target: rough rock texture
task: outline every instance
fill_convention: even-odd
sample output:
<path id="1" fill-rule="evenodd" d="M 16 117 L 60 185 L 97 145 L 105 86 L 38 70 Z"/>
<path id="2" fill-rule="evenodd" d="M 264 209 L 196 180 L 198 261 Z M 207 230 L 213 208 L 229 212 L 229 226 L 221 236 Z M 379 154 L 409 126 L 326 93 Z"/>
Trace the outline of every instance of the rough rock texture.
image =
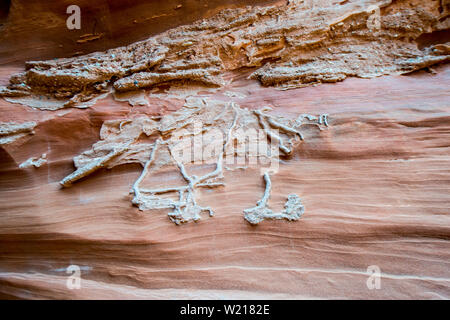
<path id="1" fill-rule="evenodd" d="M 267 62 L 261 68 L 220 69 L 223 83 L 212 91 L 201 85 L 191 90 L 183 82 L 117 96 L 106 95 L 94 101 L 85 109 L 44 110 L 0 100 L 0 170 L 0 297 L 33 299 L 146 298 L 259 298 L 450 299 L 450 193 L 450 151 L 450 66 L 444 65 L 404 76 L 394 75 L 366 79 L 350 78 L 342 82 L 297 88 L 298 84 L 290 78 L 285 91 L 264 84 L 254 77 L 262 70 L 269 71 L 301 55 L 281 56 L 279 60 Z M 270 172 L 261 165 L 228 165 L 223 167 L 223 178 L 208 181 L 211 187 L 191 188 L 197 179 L 217 170 L 220 152 L 227 149 L 229 139 L 220 140 L 218 151 L 199 169 L 172 158 L 167 148 L 155 149 L 157 140 L 162 145 L 178 132 L 182 137 L 195 136 L 198 132 L 193 120 L 201 120 L 205 133 L 217 128 L 225 138 L 237 126 L 260 128 L 266 141 L 274 142 L 281 155 L 277 172 Z M 381 7 L 382 17 L 396 15 L 391 24 L 405 17 L 421 19 L 416 25 L 428 31 L 416 33 L 417 48 L 412 47 L 413 40 L 380 38 L 377 45 L 395 44 L 387 54 L 403 50 L 427 61 L 446 56 L 445 15 L 448 11 L 445 1 L 414 2 L 394 1 Z M 181 225 L 171 224 L 166 214 L 177 211 L 175 203 L 182 188 L 195 190 L 195 198 L 185 195 L 186 211 L 169 216 L 174 222 L 197 221 Z M 149 197 L 148 190 L 172 188 L 176 188 L 175 197 L 168 197 L 163 208 L 154 208 L 160 200 Z M 71 265 L 80 266 L 82 288 L 69 290 L 67 268 Z M 381 270 L 381 288 L 372 290 L 367 286 L 369 265 Z M 0 66 L 0 83 L 7 85 L 19 68 L 8 64 Z M 364 11 L 371 2 L 337 2 L 333 4 Z M 420 10 L 433 14 L 430 21 L 422 15 L 404 15 L 405 10 Z M 198 220 L 199 208 L 208 208 L 215 213 L 213 217 Z M 352 50 L 347 64 L 337 63 L 337 68 L 356 66 Z M 397 68 L 402 65 L 383 58 L 385 68 Z M 29 95 L 29 101 L 44 105 L 45 100 Z M 207 65 L 197 65 L 189 70 L 208 70 Z M 315 52 L 312 64 L 323 62 Z M 254 20 L 254 25 L 270 17 L 261 16 Z M 266 7 L 240 10 L 279 10 Z M 35 162 L 46 159 L 39 166 L 22 164 Z M 426 66 L 412 63 L 407 70 Z M 245 115 L 243 123 L 235 117 L 237 113 Z M 252 150 L 235 148 L 247 156 Z M 157 47 L 152 59 L 165 49 Z M 315 24 L 309 20 L 305 27 L 314 29 Z M 290 2 L 293 8 L 306 4 Z M 174 72 L 164 68 L 154 73 Z M 152 67 L 163 68 L 164 61 Z M 375 48 L 369 43 L 360 48 Z M 441 53 L 430 54 L 432 47 Z M 48 88 L 60 92 L 57 86 Z M 237 56 L 231 60 L 241 63 Z"/>
<path id="2" fill-rule="evenodd" d="M 172 208 L 169 218 L 177 224 L 190 221 L 199 221 L 201 212 L 208 212 L 211 216 L 215 214 L 210 207 L 198 206 L 195 195 L 198 188 L 213 188 L 224 185 L 224 170 L 233 170 L 229 167 L 239 165 L 241 169 L 262 166 L 261 158 L 267 160 L 264 176 L 267 190 L 256 208 L 246 210 L 245 218 L 252 224 L 257 224 L 266 218 L 296 220 L 300 217 L 304 209 L 296 195 L 290 196 L 283 213 L 275 214 L 266 206 L 270 193 L 270 172 L 278 171 L 280 156 L 290 156 L 296 143 L 304 137 L 299 130 L 300 126 L 313 124 L 316 120 L 316 126 L 327 125 L 327 115 L 318 116 L 302 115 L 292 120 L 267 114 L 268 109 L 250 111 L 239 107 L 235 103 L 196 98 L 187 100 L 185 106 L 179 110 L 156 121 L 148 117 L 131 118 L 105 122 L 101 129 L 101 140 L 88 150 L 74 160 L 77 170 L 60 181 L 61 185 L 66 187 L 102 168 L 112 168 L 118 165 L 139 162 L 143 167 L 142 173 L 133 185 L 132 192 L 134 196 L 132 202 L 142 210 Z M 157 171 L 171 164 L 177 167 L 186 184 L 179 186 L 163 186 L 144 189 L 140 186 L 151 171 Z M 198 172 L 209 164 L 215 167 L 199 176 Z M 160 195 L 177 193 L 178 199 L 174 200 Z M 197 175 L 189 173 L 193 169 Z M 191 170 L 186 169 L 189 164 Z"/>
<path id="3" fill-rule="evenodd" d="M 23 123 L 0 123 L 0 145 L 4 145 L 11 144 L 20 139 L 26 137 L 31 134 L 35 134 L 33 130 L 36 125 L 36 122 L 27 122 Z"/>
<path id="4" fill-rule="evenodd" d="M 32 157 L 27 160 L 19 165 L 19 168 L 29 168 L 35 166 L 33 167 L 38 168 L 47 162 L 46 155 L 47 154 L 42 154 L 41 157 Z"/>
<path id="5" fill-rule="evenodd" d="M 260 67 L 251 76 L 266 86 L 279 86 L 287 88 L 325 82 L 337 82 L 351 76 L 368 78 L 389 74 L 407 73 L 449 60 L 450 48 L 448 44 L 431 45 L 420 50 L 416 41 L 423 34 L 447 30 L 449 26 L 447 5 L 437 1 L 402 0 L 328 1 L 304 1 L 296 0 L 277 6 L 225 10 L 210 18 L 188 25 L 178 27 L 148 39 L 128 46 L 80 57 L 43 61 L 31 61 L 26 63 L 26 71 L 12 77 L 8 86 L 0 90 L 0 95 L 8 97 L 10 102 L 19 102 L 39 108 L 46 108 L 46 100 L 61 101 L 59 107 L 79 105 L 113 89 L 117 91 L 131 91 L 173 81 L 186 81 L 211 86 L 224 86 L 223 72 L 246 67 Z M 31 94 L 44 101 L 41 106 L 30 103 L 29 98 L 20 98 Z"/>

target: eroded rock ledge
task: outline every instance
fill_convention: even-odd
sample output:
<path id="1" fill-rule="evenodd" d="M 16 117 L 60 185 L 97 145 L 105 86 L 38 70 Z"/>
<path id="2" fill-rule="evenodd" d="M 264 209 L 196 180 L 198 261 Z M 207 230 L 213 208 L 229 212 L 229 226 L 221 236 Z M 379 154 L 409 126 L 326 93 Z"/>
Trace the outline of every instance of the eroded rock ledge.
<path id="1" fill-rule="evenodd" d="M 369 0 L 365 1 L 288 1 L 287 5 L 224 10 L 212 18 L 176 28 L 135 44 L 85 56 L 45 61 L 31 61 L 26 64 L 26 71 L 11 77 L 9 85 L 0 89 L 0 94 L 9 100 L 44 109 L 56 109 L 66 106 L 79 106 L 112 90 L 119 92 L 151 87 L 162 83 L 176 81 L 193 82 L 207 86 L 222 86 L 225 82 L 222 76 L 224 72 L 246 67 L 258 68 L 251 76 L 266 86 L 289 88 L 324 82 L 337 82 L 349 77 L 362 77 L 367 78 L 390 74 L 403 74 L 449 60 L 449 43 L 432 44 L 420 50 L 416 42 L 421 35 L 449 29 L 449 5 L 439 1 L 400 0 L 396 1 L 386 0 L 381 1 Z"/>

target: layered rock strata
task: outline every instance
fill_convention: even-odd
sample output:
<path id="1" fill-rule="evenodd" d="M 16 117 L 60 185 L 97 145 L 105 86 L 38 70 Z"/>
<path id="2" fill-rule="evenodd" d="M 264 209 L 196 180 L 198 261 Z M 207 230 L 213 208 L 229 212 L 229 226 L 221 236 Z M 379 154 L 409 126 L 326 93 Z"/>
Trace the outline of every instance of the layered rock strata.
<path id="1" fill-rule="evenodd" d="M 289 1 L 284 5 L 264 7 L 248 7 L 244 9 L 227 9 L 212 17 L 192 24 L 175 28 L 148 39 L 128 46 L 90 54 L 85 56 L 45 61 L 31 61 L 26 64 L 26 71 L 11 77 L 9 85 L 0 89 L 0 94 L 13 102 L 19 102 L 38 108 L 55 109 L 67 106 L 82 106 L 87 102 L 112 90 L 119 92 L 148 88 L 167 82 L 184 82 L 220 87 L 226 83 L 222 73 L 246 67 L 256 69 L 250 77 L 260 81 L 262 85 L 289 88 L 319 83 L 341 81 L 348 77 L 370 78 L 390 74 L 403 74 L 448 61 L 450 51 L 448 43 L 431 44 L 421 49 L 417 40 L 424 35 L 449 30 L 448 3 L 440 1 L 398 0 L 378 0 L 354 1 Z M 36 104 L 37 99 L 44 100 Z"/>

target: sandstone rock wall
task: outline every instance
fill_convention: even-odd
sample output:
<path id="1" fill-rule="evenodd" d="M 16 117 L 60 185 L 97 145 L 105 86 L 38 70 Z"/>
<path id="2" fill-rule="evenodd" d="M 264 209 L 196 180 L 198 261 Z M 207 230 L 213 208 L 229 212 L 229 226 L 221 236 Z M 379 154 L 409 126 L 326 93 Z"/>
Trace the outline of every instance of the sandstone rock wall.
<path id="1" fill-rule="evenodd" d="M 0 99 L 0 297 L 30 299 L 149 299 L 263 298 L 444 299 L 450 298 L 450 217 L 449 172 L 450 108 L 448 52 L 448 3 L 444 1 L 337 1 L 325 2 L 291 1 L 263 7 L 235 8 L 210 13 L 203 21 L 191 22 L 160 34 L 143 32 L 136 12 L 150 13 L 140 1 L 126 10 L 139 22 L 129 39 L 144 40 L 133 45 L 117 34 L 80 44 L 90 52 L 109 49 L 84 56 L 44 61 L 52 50 L 27 63 L 25 70 L 8 62 L 3 55 L 0 76 L 4 99 Z M 257 149 L 243 149 L 239 134 L 248 129 L 260 130 L 265 141 L 274 143 L 278 152 L 276 173 L 260 165 L 230 165 L 220 160 L 228 155 L 235 157 L 262 156 Z M 207 162 L 196 167 L 171 153 L 176 136 L 188 140 L 201 134 L 206 138 L 202 148 L 218 146 Z M 79 266 L 82 287 L 72 290 L 67 285 L 69 265 Z M 374 267 L 381 271 L 381 287 L 372 289 L 366 284 Z M 33 44 L 62 38 L 56 31 L 41 39 L 30 35 Z M 22 53 L 7 40 L 0 45 L 0 51 Z M 26 3 L 12 1 L 17 18 Z M 373 19 L 373 8 L 380 10 L 380 30 Z M 1 28 L 26 28 L 9 20 Z M 214 129 L 226 139 L 212 140 Z"/>

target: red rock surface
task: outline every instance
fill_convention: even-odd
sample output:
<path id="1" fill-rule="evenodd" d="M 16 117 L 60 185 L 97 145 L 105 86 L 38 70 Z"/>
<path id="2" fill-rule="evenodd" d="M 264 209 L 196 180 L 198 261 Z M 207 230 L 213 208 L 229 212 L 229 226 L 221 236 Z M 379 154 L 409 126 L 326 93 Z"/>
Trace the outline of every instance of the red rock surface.
<path id="1" fill-rule="evenodd" d="M 270 105 L 276 114 L 292 117 L 302 113 L 329 114 L 330 127 L 322 132 L 313 127 L 305 132 L 305 141 L 272 178 L 273 190 L 270 202 L 274 209 L 280 210 L 287 194 L 293 192 L 302 198 L 306 210 L 299 222 L 265 221 L 256 226 L 249 225 L 243 218 L 242 209 L 254 206 L 264 190 L 260 174 L 254 170 L 227 172 L 227 186 L 220 190 L 202 192 L 200 202 L 210 204 L 216 212 L 216 216 L 180 226 L 170 223 L 165 210 L 142 212 L 131 204 L 130 187 L 143 169 L 138 165 L 123 165 L 109 170 L 103 169 L 67 189 L 61 189 L 59 181 L 74 170 L 72 158 L 91 147 L 99 138 L 99 130 L 104 120 L 121 119 L 140 114 L 166 114 L 181 107 L 184 100 L 172 98 L 152 98 L 150 106 L 134 106 L 106 97 L 87 109 L 68 108 L 56 111 L 42 111 L 0 100 L 0 122 L 37 122 L 33 135 L 0 148 L 0 297 L 31 299 L 89 299 L 98 298 L 143 299 L 273 298 L 278 299 L 319 298 L 380 299 L 448 299 L 450 295 L 450 156 L 450 66 L 436 67 L 436 74 L 421 71 L 408 76 L 389 76 L 371 79 L 348 79 L 340 83 L 284 91 L 261 87 L 257 81 L 245 79 L 248 74 L 244 69 L 227 76 L 235 80 L 225 88 L 204 95 L 219 99 L 233 100 L 250 110 Z M 81 289 L 68 290 L 66 268 L 70 265 L 81 266 Z M 380 289 L 369 290 L 367 267 L 376 265 L 382 272 Z M 47 163 L 38 168 L 20 169 L 20 163 L 47 153 Z M 6 83 L 10 75 L 20 70 L 8 62 L 0 66 L 0 82 Z M 234 91 L 241 97 L 230 98 L 222 93 Z"/>
<path id="2" fill-rule="evenodd" d="M 52 59 L 56 57 L 69 57 L 75 54 L 84 54 L 130 44 L 171 28 L 184 24 L 191 23 L 199 19 L 211 16 L 222 9 L 240 7 L 248 5 L 259 5 L 283 2 L 279 0 L 248 0 L 244 1 L 230 0 L 210 0 L 206 1 L 188 0 L 156 0 L 148 1 L 142 0 L 124 1 L 98 0 L 94 1 L 84 0 L 73 1 L 69 0 L 30 1 L 26 0 L 5 0 L 0 9 L 0 40 L 2 44 L 0 48 L 0 60 L 12 63 L 35 59 Z M 67 7 L 74 4 L 78 5 L 82 9 L 81 22 L 81 29 L 67 31 L 66 20 L 69 16 L 66 12 Z M 81 43 L 76 42 L 85 34 L 104 34 L 98 40 Z"/>

